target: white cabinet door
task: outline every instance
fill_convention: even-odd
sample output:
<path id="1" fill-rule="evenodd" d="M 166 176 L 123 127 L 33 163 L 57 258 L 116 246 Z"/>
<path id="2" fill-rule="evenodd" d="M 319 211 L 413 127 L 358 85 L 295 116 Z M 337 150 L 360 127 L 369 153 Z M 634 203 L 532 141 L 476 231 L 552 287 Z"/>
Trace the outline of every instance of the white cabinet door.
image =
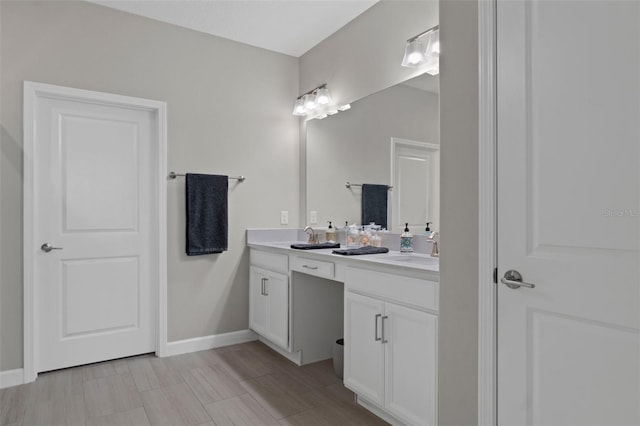
<path id="1" fill-rule="evenodd" d="M 383 328 L 383 346 L 385 350 L 385 408 L 391 413 L 408 424 L 415 425 L 436 425 L 436 404 L 437 382 L 436 378 L 437 330 L 437 316 L 424 312 L 404 307 L 391 303 L 385 303 L 385 310 Z"/>
<path id="2" fill-rule="evenodd" d="M 263 270 L 254 267 L 250 267 L 250 328 L 259 334 L 265 336 L 268 332 L 268 324 L 269 320 L 268 315 L 268 298 L 264 293 L 264 280 L 268 278 L 267 272 Z"/>
<path id="3" fill-rule="evenodd" d="M 344 384 L 358 394 L 373 402 L 382 406 L 384 402 L 384 373 L 383 350 L 381 343 L 381 322 L 384 306 L 383 301 L 349 292 L 346 292 L 345 301 L 345 338 L 344 369 Z"/>
<path id="4" fill-rule="evenodd" d="M 259 268 L 250 267 L 250 328 L 272 342 L 286 349 L 288 348 L 289 326 L 289 297 L 288 276 Z"/>
<path id="5" fill-rule="evenodd" d="M 268 301 L 268 332 L 265 337 L 283 348 L 288 348 L 289 324 L 289 302 L 288 279 L 287 275 L 269 272 L 264 282 L 264 292 Z"/>

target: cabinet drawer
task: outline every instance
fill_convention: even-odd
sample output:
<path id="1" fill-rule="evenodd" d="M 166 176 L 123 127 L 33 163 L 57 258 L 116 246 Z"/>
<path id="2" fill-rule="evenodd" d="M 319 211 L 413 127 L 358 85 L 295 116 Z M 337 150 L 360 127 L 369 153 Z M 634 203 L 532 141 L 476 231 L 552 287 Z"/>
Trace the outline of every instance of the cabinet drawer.
<path id="1" fill-rule="evenodd" d="M 291 263 L 291 269 L 297 271 L 307 274 L 333 279 L 335 266 L 333 262 L 322 261 L 296 256 L 292 256 Z"/>
<path id="2" fill-rule="evenodd" d="M 251 265 L 273 271 L 288 274 L 288 256 L 285 254 L 281 254 L 258 250 L 252 249 L 250 252 L 250 261 Z"/>
<path id="3" fill-rule="evenodd" d="M 436 311 L 438 310 L 438 283 L 431 281 L 415 278 L 351 267 L 348 267 L 345 274 L 345 291 L 355 291 L 389 300 Z"/>

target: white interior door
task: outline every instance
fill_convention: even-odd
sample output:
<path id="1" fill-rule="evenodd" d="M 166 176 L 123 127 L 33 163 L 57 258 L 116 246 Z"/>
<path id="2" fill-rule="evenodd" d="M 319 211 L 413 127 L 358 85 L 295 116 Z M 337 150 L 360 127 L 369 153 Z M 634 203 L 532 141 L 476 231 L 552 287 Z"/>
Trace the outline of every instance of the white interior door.
<path id="1" fill-rule="evenodd" d="M 426 221 L 432 222 L 431 230 L 439 230 L 439 145 L 428 143 L 397 138 L 391 138 L 391 184 L 393 188 L 391 195 L 392 201 L 389 225 L 391 230 L 402 233 L 406 222 L 413 233 L 423 233 Z"/>
<path id="2" fill-rule="evenodd" d="M 104 94 L 97 100 L 84 93 L 82 98 L 74 98 L 74 89 L 65 89 L 62 96 L 37 95 L 30 101 L 33 130 L 33 201 L 32 242 L 25 245 L 33 251 L 26 254 L 33 257 L 33 279 L 35 318 L 35 371 L 45 371 L 154 351 L 156 347 L 156 288 L 159 277 L 156 253 L 158 215 L 156 211 L 158 136 L 156 117 L 150 110 L 118 102 L 104 102 Z"/>
<path id="3" fill-rule="evenodd" d="M 498 279 L 513 269 L 536 288 L 513 288 L 498 283 L 498 425 L 639 425 L 640 417 L 640 1 L 521 1 L 497 0 L 498 142 Z"/>

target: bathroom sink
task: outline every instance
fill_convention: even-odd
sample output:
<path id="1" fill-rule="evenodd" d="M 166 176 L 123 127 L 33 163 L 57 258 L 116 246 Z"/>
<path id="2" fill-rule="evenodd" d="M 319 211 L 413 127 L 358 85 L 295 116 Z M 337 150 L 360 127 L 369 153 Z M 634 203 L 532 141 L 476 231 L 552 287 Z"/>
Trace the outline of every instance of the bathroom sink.
<path id="1" fill-rule="evenodd" d="M 439 258 L 427 257 L 422 256 L 404 255 L 398 256 L 390 256 L 385 258 L 385 260 L 393 262 L 400 262 L 413 264 L 428 265 L 434 265 L 439 263 Z"/>

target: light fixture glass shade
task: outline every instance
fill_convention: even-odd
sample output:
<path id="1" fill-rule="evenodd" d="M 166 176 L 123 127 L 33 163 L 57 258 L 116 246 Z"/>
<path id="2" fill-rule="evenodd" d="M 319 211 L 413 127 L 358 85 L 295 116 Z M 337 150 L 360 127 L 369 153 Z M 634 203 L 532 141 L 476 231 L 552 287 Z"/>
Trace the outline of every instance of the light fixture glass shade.
<path id="1" fill-rule="evenodd" d="M 439 29 L 435 29 L 427 34 L 428 44 L 425 53 L 426 57 L 439 57 L 440 52 L 439 33 Z"/>
<path id="2" fill-rule="evenodd" d="M 433 76 L 438 75 L 439 73 L 439 58 L 435 57 L 429 57 L 427 61 L 426 62 L 425 68 L 425 72 Z"/>
<path id="3" fill-rule="evenodd" d="M 309 112 L 315 110 L 317 106 L 315 93 L 311 93 L 304 96 L 304 106 L 307 112 Z"/>
<path id="4" fill-rule="evenodd" d="M 331 95 L 330 94 L 328 88 L 324 87 L 320 87 L 322 88 L 319 88 L 316 94 L 316 103 L 319 105 L 327 105 L 332 103 Z"/>
<path id="5" fill-rule="evenodd" d="M 304 97 L 301 97 L 296 100 L 293 111 L 293 115 L 299 116 L 303 116 L 306 114 L 306 110 L 304 106 Z"/>
<path id="6" fill-rule="evenodd" d="M 419 66 L 424 63 L 426 57 L 425 53 L 426 47 L 420 39 L 418 39 L 411 41 L 407 42 L 404 57 L 402 62 L 402 66 L 415 68 Z"/>

